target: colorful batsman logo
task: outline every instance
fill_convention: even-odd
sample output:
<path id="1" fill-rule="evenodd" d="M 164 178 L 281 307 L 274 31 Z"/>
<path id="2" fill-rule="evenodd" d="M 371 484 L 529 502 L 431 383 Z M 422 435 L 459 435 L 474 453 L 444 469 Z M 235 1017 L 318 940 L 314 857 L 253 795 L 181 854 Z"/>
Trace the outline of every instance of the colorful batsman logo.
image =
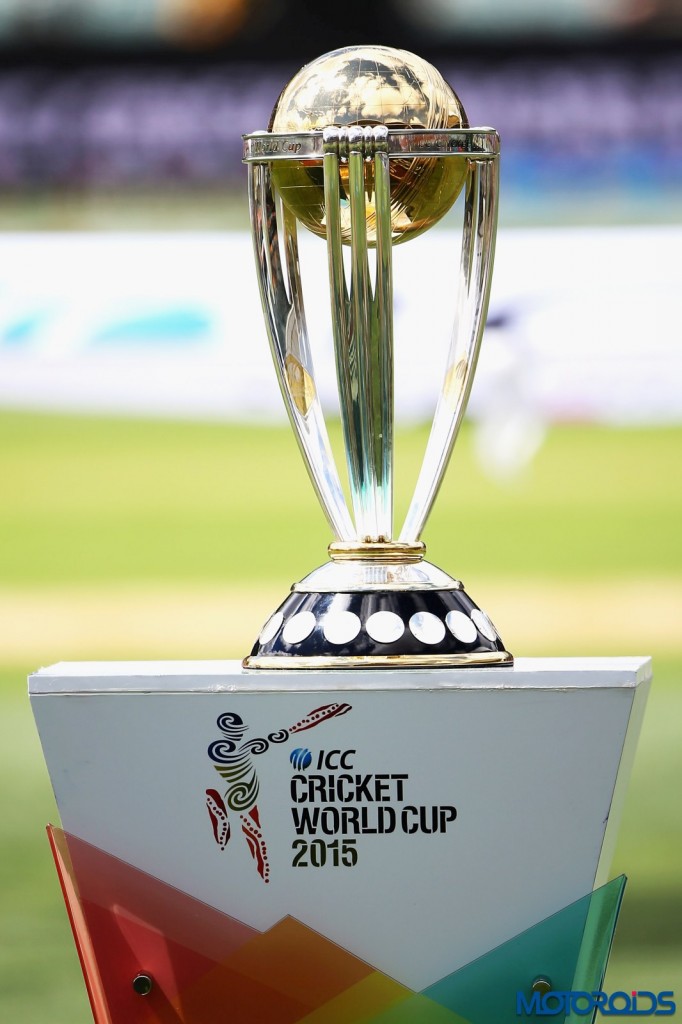
<path id="1" fill-rule="evenodd" d="M 263 882 L 269 882 L 270 868 L 258 808 L 259 782 L 254 758 L 268 751 L 272 745 L 284 743 L 293 734 L 313 728 L 325 721 L 351 711 L 351 705 L 343 703 L 333 703 L 316 708 L 290 728 L 268 734 L 266 738 L 259 738 L 243 741 L 248 728 L 238 714 L 231 712 L 221 713 L 216 722 L 223 737 L 209 744 L 208 755 L 227 787 L 223 794 L 216 789 L 206 789 L 206 804 L 212 825 L 215 841 L 223 851 L 231 838 L 230 810 L 238 814 L 242 831 Z M 291 763 L 302 768 L 308 766 L 312 759 L 311 751 L 298 747 L 290 756 Z"/>

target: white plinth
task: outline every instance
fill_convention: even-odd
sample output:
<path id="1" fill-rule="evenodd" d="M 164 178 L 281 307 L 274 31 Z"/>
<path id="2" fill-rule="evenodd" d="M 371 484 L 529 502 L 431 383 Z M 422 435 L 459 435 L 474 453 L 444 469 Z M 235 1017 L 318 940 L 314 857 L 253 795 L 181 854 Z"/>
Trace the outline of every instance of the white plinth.
<path id="1" fill-rule="evenodd" d="M 621 808 L 652 672 L 648 658 L 587 659 L 517 659 L 514 668 L 311 672 L 245 672 L 237 662 L 76 663 L 44 668 L 29 680 L 32 702 L 64 829 L 263 932 L 289 914 L 413 990 L 420 990 L 606 882 Z M 290 728 L 316 709 L 336 703 L 351 709 L 250 755 L 259 788 L 256 802 L 271 869 L 266 885 L 232 811 L 232 837 L 223 850 L 216 841 L 206 805 L 206 791 L 227 789 L 206 751 L 222 735 L 216 720 L 224 713 L 238 714 L 248 728 L 243 743 Z M 297 768 L 289 758 L 295 749 L 310 750 L 311 765 Z M 296 832 L 317 813 L 317 827 Z"/>

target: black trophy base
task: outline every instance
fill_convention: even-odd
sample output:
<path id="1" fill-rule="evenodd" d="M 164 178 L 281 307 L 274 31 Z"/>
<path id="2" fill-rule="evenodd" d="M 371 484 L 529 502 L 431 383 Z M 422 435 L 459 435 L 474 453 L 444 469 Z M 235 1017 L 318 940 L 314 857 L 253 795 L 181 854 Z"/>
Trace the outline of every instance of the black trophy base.
<path id="1" fill-rule="evenodd" d="M 514 662 L 489 618 L 462 589 L 357 590 L 345 593 L 293 591 L 266 623 L 250 654 L 242 663 L 247 669 L 403 668 L 510 665 Z"/>

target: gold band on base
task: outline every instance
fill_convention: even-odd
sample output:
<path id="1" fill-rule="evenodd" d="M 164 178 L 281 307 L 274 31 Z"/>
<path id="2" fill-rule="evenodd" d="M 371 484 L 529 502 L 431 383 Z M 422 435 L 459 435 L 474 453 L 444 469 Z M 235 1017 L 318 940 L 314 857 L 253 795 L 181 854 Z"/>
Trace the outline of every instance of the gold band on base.
<path id="1" fill-rule="evenodd" d="M 508 651 L 489 651 L 477 653 L 466 653 L 446 655 L 414 655 L 408 654 L 386 655 L 364 655 L 338 656 L 330 655 L 306 657 L 282 655 L 248 656 L 243 660 L 242 665 L 245 669 L 272 670 L 303 669 L 305 670 L 318 669 L 409 668 L 483 667 L 498 665 L 513 665 L 514 658 Z"/>
<path id="2" fill-rule="evenodd" d="M 330 544 L 328 550 L 330 559 L 335 562 L 352 561 L 375 561 L 387 564 L 410 564 L 422 561 L 425 555 L 426 547 L 422 541 L 410 542 L 403 542 L 378 540 L 376 541 L 353 541 L 349 542 L 337 541 Z"/>

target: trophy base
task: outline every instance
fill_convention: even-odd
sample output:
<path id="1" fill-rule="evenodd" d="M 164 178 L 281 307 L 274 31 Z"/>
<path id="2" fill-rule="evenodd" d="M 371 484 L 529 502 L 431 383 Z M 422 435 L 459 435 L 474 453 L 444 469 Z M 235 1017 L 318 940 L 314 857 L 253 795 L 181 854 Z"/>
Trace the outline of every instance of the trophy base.
<path id="1" fill-rule="evenodd" d="M 427 563 L 422 563 L 422 570 L 429 579 L 418 585 L 387 579 L 379 566 L 374 566 L 374 579 L 364 579 L 364 585 L 343 575 L 347 589 L 309 589 L 309 582 L 327 582 L 327 566 L 323 567 L 292 588 L 291 593 L 265 624 L 250 654 L 242 663 L 246 669 L 319 669 L 428 668 L 509 665 L 514 662 L 490 619 L 466 593 L 461 584 Z"/>

